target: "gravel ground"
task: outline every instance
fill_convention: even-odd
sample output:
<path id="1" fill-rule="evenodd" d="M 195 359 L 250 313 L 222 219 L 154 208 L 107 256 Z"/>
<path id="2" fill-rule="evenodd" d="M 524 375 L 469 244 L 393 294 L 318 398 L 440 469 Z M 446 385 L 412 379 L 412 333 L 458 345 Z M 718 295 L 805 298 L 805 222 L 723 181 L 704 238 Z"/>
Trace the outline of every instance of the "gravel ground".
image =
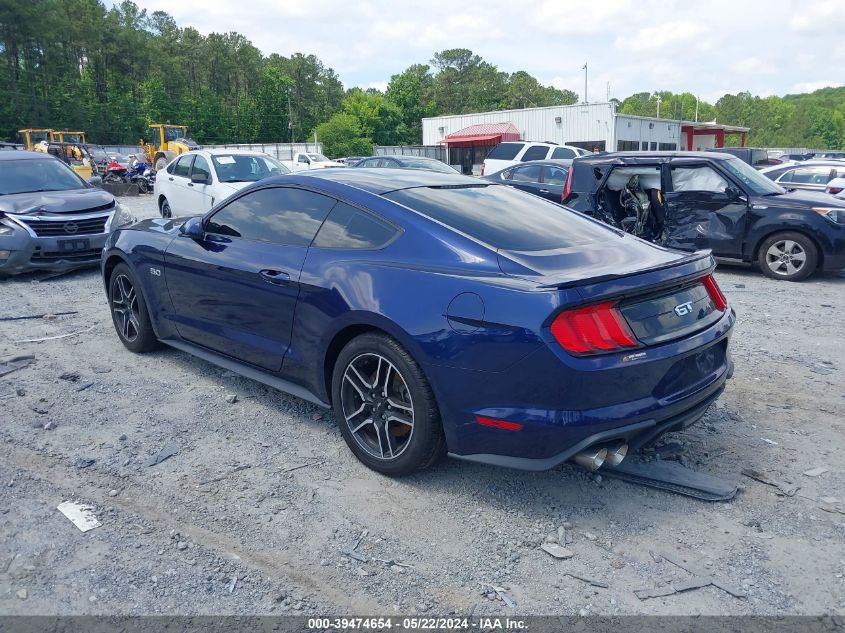
<path id="1" fill-rule="evenodd" d="M 723 396 L 698 425 L 669 439 L 686 445 L 684 460 L 695 469 L 741 480 L 737 498 L 727 503 L 709 503 L 587 474 L 569 465 L 548 472 L 526 473 L 447 460 L 417 476 L 392 481 L 367 470 L 350 455 L 329 413 L 172 349 L 137 357 L 124 349 L 113 332 L 98 273 L 94 269 L 45 280 L 43 274 L 23 275 L 0 284 L 0 316 L 78 311 L 58 318 L 0 322 L 0 357 L 34 353 L 35 364 L 0 378 L 0 614 L 412 614 L 484 613 L 547 614 L 845 614 L 845 458 L 842 451 L 845 404 L 845 275 L 825 275 L 800 284 L 776 282 L 742 268 L 720 268 L 717 277 L 739 315 L 732 343 L 737 372 Z M 675 558 L 744 590 L 746 598 L 736 598 L 713 585 L 642 601 L 633 591 L 686 582 L 692 575 L 661 556 Z M 102 526 L 83 534 L 55 508 L 67 499 L 91 505 Z M 748 467 L 800 486 L 795 496 L 779 496 L 776 488 L 739 475 Z M 574 557 L 557 561 L 539 548 L 546 540 L 559 540 L 559 530 Z M 123 201 L 140 218 L 156 214 L 149 196 Z M 179 451 L 154 467 L 144 462 L 168 444 Z M 20 341 L 70 333 L 74 336 L 33 343 Z M 818 466 L 827 470 L 815 476 L 803 474 Z"/>

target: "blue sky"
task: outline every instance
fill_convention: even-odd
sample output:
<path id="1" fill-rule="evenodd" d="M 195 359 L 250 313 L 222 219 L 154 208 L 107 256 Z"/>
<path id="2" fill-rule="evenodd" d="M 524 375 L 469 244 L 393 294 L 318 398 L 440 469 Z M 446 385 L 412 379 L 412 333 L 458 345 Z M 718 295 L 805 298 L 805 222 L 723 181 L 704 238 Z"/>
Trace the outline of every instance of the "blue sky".
<path id="1" fill-rule="evenodd" d="M 435 51 L 458 47 L 469 48 L 504 71 L 526 70 L 544 83 L 583 93 L 583 63 L 590 68 L 589 100 L 605 99 L 609 84 L 611 97 L 623 98 L 635 92 L 663 90 L 690 91 L 711 102 L 723 94 L 747 90 L 762 96 L 810 91 L 820 87 L 845 84 L 845 40 L 842 29 L 845 2 L 841 0 L 542 0 L 521 2 L 493 0 L 425 0 L 418 2 L 375 0 L 350 1 L 322 0 L 205 0 L 201 3 L 175 3 L 171 0 L 135 0 L 142 8 L 170 12 L 180 26 L 193 26 L 203 33 L 239 31 L 266 54 L 314 53 L 339 74 L 345 86 L 384 88 L 390 77 L 414 63 L 426 63 Z"/>

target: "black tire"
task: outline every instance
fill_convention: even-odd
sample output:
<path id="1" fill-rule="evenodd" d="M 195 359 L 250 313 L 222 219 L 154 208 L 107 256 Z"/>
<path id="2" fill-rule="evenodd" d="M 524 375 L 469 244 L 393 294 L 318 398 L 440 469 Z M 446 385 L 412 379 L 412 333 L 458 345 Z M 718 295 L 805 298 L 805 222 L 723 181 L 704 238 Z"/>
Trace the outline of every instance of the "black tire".
<path id="1" fill-rule="evenodd" d="M 813 241 L 804 234 L 796 232 L 780 232 L 772 235 L 765 239 L 760 246 L 757 259 L 758 266 L 765 275 L 774 279 L 790 281 L 800 281 L 806 279 L 816 270 L 819 259 L 818 249 Z"/>
<path id="2" fill-rule="evenodd" d="M 160 204 L 160 213 L 163 218 L 172 218 L 172 211 L 170 207 L 169 203 L 166 198 L 162 198 Z"/>
<path id="3" fill-rule="evenodd" d="M 113 269 L 109 282 L 109 307 L 117 335 L 125 347 L 135 353 L 144 353 L 152 351 L 158 348 L 160 344 L 157 339 L 151 324 L 144 297 L 143 292 L 134 274 L 125 263 L 120 263 Z"/>
<path id="4" fill-rule="evenodd" d="M 445 452 L 445 438 L 439 412 L 433 392 L 421 369 L 408 352 L 393 339 L 383 334 L 367 333 L 354 339 L 346 345 L 339 355 L 332 375 L 332 396 L 334 409 L 340 430 L 349 448 L 362 463 L 373 470 L 389 476 L 403 476 L 428 467 L 436 462 Z M 365 409 L 358 415 L 348 415 L 360 405 Z M 410 426 L 395 415 L 413 421 Z M 356 381 L 355 371 L 366 380 Z M 368 367 L 375 369 L 372 374 L 367 371 Z M 360 428 L 356 433 L 352 427 Z"/>
<path id="5" fill-rule="evenodd" d="M 145 194 L 149 192 L 149 186 L 147 180 L 140 178 L 135 181 L 141 194 Z"/>

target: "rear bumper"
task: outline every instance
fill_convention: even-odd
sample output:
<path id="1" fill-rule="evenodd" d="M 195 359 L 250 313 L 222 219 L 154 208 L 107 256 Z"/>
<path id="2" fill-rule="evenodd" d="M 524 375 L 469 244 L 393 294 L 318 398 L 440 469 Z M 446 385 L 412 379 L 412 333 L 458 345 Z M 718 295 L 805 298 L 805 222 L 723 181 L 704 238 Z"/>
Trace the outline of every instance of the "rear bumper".
<path id="1" fill-rule="evenodd" d="M 551 469 L 569 460 L 581 451 L 597 444 L 621 440 L 628 444 L 630 452 L 637 450 L 666 432 L 682 430 L 698 421 L 724 390 L 724 384 L 730 372 L 714 386 L 707 396 L 687 410 L 665 419 L 660 420 L 652 418 L 594 433 L 584 438 L 560 452 L 545 458 L 529 458 L 490 454 L 476 454 L 460 455 L 449 452 L 449 456 L 468 461 L 523 470 L 538 471 Z"/>
<path id="2" fill-rule="evenodd" d="M 736 316 L 729 310 L 719 322 L 691 337 L 648 349 L 648 357 L 630 361 L 621 356 L 562 360 L 550 346 L 545 346 L 503 372 L 484 372 L 430 371 L 440 407 L 450 455 L 467 460 L 533 470 L 551 468 L 565 461 L 584 448 L 600 441 L 622 438 L 639 445 L 635 439 L 683 427 L 696 421 L 719 395 L 734 371 L 727 344 Z M 521 430 L 497 428 L 479 424 L 476 416 L 520 423 Z"/>

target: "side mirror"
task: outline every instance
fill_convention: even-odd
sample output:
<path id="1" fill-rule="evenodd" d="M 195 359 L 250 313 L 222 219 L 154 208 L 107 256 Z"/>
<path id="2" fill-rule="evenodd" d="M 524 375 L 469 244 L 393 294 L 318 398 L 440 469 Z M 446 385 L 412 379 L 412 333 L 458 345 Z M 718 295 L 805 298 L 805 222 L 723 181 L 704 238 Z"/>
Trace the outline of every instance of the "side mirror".
<path id="1" fill-rule="evenodd" d="M 102 188 L 103 183 L 103 179 L 99 176 L 93 175 L 86 181 L 91 185 L 95 187 Z"/>
<path id="2" fill-rule="evenodd" d="M 735 201 L 740 200 L 743 196 L 741 191 L 737 188 L 733 186 L 728 186 L 725 190 L 725 194 L 730 200 Z"/>
<path id="3" fill-rule="evenodd" d="M 180 228 L 180 234 L 197 241 L 204 239 L 204 231 L 201 217 L 190 217 Z"/>
<path id="4" fill-rule="evenodd" d="M 191 173 L 191 182 L 197 184 L 210 184 L 209 178 L 199 173 Z"/>

